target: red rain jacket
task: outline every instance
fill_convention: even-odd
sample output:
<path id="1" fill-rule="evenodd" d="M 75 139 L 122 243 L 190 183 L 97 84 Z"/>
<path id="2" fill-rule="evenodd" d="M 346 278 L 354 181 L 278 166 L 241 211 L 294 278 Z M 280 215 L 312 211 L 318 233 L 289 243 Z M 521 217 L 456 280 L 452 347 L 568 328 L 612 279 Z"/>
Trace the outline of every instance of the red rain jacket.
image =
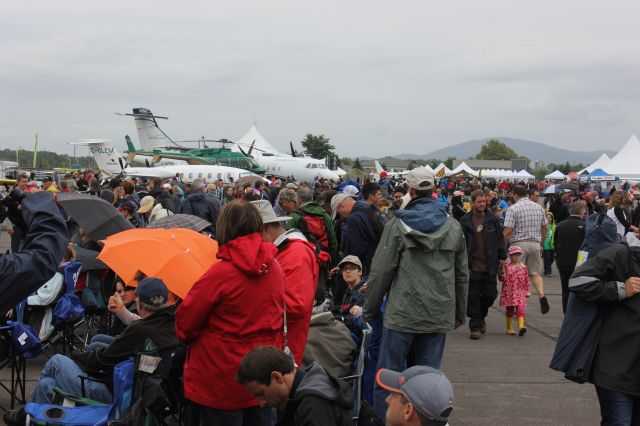
<path id="1" fill-rule="evenodd" d="M 279 251 L 276 257 L 282 268 L 285 278 L 285 287 L 288 333 L 287 338 L 289 347 L 293 353 L 296 364 L 301 366 L 309 331 L 312 310 L 317 286 L 319 269 L 315 254 L 315 246 L 307 241 L 301 232 L 295 230 L 291 230 L 284 234 L 285 240 L 281 242 L 276 241 Z"/>
<path id="2" fill-rule="evenodd" d="M 260 345 L 270 345 L 283 348 L 284 281 L 283 273 L 275 257 L 277 250 L 273 244 L 264 242 L 261 232 L 234 239 L 220 247 L 217 256 L 221 261 L 213 265 L 192 287 L 176 313 L 176 326 L 178 338 L 190 345 L 184 368 L 184 393 L 186 398 L 201 405 L 222 410 L 236 410 L 258 406 L 260 402 L 234 380 L 242 358 L 253 348 Z"/>

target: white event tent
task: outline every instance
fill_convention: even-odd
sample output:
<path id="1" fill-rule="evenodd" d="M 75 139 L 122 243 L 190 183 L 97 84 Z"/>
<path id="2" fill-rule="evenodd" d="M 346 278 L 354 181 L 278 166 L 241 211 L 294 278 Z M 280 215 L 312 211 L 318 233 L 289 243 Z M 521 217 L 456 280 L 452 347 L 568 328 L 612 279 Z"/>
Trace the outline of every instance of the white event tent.
<path id="1" fill-rule="evenodd" d="M 578 175 L 582 175 L 585 172 L 590 173 L 597 169 L 601 169 L 606 171 L 607 168 L 611 160 L 604 152 L 597 160 L 585 168 L 577 172 Z"/>
<path id="2" fill-rule="evenodd" d="M 567 177 L 563 173 L 558 170 L 555 170 L 555 171 L 549 174 L 545 175 L 545 179 L 556 180 L 563 180 Z"/>
<path id="3" fill-rule="evenodd" d="M 436 176 L 441 177 L 447 176 L 451 175 L 451 170 L 442 162 L 434 169 L 433 170 Z"/>
<path id="4" fill-rule="evenodd" d="M 258 130 L 255 125 L 253 125 L 244 136 L 237 141 L 237 145 L 241 147 L 246 153 L 250 149 L 253 143 L 253 150 L 252 155 L 260 155 L 264 153 L 275 155 L 283 155 L 266 140 Z M 284 155 L 289 155 L 285 153 Z"/>
<path id="5" fill-rule="evenodd" d="M 614 175 L 623 180 L 640 180 L 640 165 L 639 161 L 640 157 L 640 142 L 635 134 L 634 134 L 615 156 L 611 158 L 608 164 L 604 167 L 599 167 L 609 174 Z"/>
<path id="6" fill-rule="evenodd" d="M 460 173 L 465 172 L 470 175 L 478 177 L 478 172 L 477 172 L 470 167 L 463 161 L 462 163 L 455 168 L 450 172 L 451 175 L 455 175 Z"/>

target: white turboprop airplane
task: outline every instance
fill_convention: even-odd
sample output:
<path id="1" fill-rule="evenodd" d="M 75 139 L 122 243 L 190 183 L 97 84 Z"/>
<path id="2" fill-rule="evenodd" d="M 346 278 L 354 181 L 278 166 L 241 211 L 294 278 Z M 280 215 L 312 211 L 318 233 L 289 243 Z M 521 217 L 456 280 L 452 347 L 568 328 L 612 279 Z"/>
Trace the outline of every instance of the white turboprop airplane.
<path id="1" fill-rule="evenodd" d="M 224 166 L 210 165 L 184 165 L 149 167 L 129 167 L 124 159 L 109 140 L 95 139 L 86 139 L 73 144 L 88 146 L 101 172 L 107 175 L 115 175 L 120 174 L 133 177 L 150 177 L 169 178 L 178 177 L 181 181 L 189 183 L 196 179 L 203 179 L 207 182 L 212 182 L 218 179 L 222 179 L 226 183 L 238 181 L 243 178 L 257 179 L 269 182 L 261 176 L 242 169 Z"/>

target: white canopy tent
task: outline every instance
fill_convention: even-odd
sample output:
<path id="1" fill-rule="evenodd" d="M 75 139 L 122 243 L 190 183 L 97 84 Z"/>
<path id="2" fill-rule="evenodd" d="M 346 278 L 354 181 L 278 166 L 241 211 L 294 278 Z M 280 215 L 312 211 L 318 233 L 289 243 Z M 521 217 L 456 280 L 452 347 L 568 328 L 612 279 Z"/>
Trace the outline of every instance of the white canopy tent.
<path id="1" fill-rule="evenodd" d="M 252 155 L 260 155 L 264 153 L 275 155 L 289 155 L 282 153 L 272 146 L 261 134 L 254 124 L 252 126 L 244 136 L 237 141 L 237 145 L 241 147 L 246 153 L 250 149 L 253 143 L 253 150 Z"/>
<path id="2" fill-rule="evenodd" d="M 438 177 L 442 177 L 451 175 L 451 171 L 442 161 L 434 170 L 433 168 L 434 174 Z"/>
<path id="3" fill-rule="evenodd" d="M 455 168 L 449 174 L 454 175 L 465 172 L 473 176 L 478 176 L 478 172 L 477 172 L 473 169 L 470 167 L 463 161 L 462 163 Z"/>
<path id="4" fill-rule="evenodd" d="M 613 158 L 612 157 L 606 167 L 599 167 L 609 174 L 614 175 L 623 180 L 640 180 L 640 165 L 638 161 L 640 158 L 640 142 L 635 133 Z"/>
<path id="5" fill-rule="evenodd" d="M 518 178 L 527 179 L 533 179 L 536 177 L 523 169 L 523 170 L 520 171 L 516 173 Z"/>
<path id="6" fill-rule="evenodd" d="M 601 169 L 606 171 L 609 164 L 611 160 L 604 152 L 597 160 L 585 168 L 577 172 L 578 175 L 582 175 L 585 172 L 590 173 L 597 169 Z"/>
<path id="7" fill-rule="evenodd" d="M 566 175 L 565 175 L 561 172 L 559 170 L 555 170 L 555 171 L 549 174 L 545 175 L 545 179 L 554 180 L 562 180 L 566 179 Z"/>

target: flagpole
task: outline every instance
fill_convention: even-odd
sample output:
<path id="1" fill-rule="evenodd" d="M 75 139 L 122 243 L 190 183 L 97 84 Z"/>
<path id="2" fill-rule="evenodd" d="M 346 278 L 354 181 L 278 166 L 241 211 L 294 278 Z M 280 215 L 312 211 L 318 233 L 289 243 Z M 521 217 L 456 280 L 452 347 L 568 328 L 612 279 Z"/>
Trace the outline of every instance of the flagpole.
<path id="1" fill-rule="evenodd" d="M 35 170 L 36 166 L 37 158 L 38 140 L 38 134 L 36 131 L 35 136 L 35 143 L 33 159 L 33 166 L 32 166 Z"/>

